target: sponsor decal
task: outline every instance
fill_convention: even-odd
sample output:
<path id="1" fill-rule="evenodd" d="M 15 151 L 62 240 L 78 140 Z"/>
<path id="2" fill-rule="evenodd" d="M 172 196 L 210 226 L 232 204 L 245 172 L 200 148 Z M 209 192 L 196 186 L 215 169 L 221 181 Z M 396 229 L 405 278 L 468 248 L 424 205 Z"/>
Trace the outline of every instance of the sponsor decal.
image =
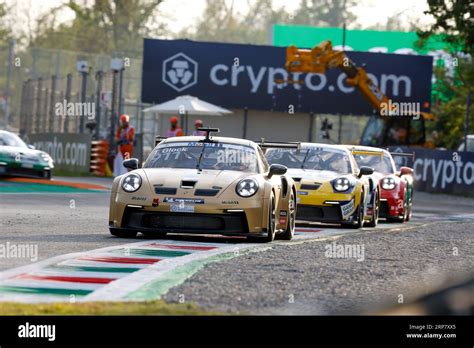
<path id="1" fill-rule="evenodd" d="M 297 195 L 302 195 L 307 196 L 308 194 L 308 192 L 304 191 L 297 191 Z"/>
<path id="2" fill-rule="evenodd" d="M 148 199 L 145 197 L 134 196 L 130 199 L 132 200 L 141 201 L 145 201 Z"/>
<path id="3" fill-rule="evenodd" d="M 195 209 L 194 205 L 193 205 L 174 204 L 170 205 L 170 211 L 173 212 L 182 212 L 191 213 L 195 211 Z"/>
<path id="4" fill-rule="evenodd" d="M 287 211 L 283 210 L 281 210 L 279 215 L 283 217 L 286 217 L 287 215 Z"/>
<path id="5" fill-rule="evenodd" d="M 199 199 L 183 198 L 165 197 L 163 200 L 163 202 L 173 204 L 173 203 L 190 204 L 203 204 L 205 203 L 204 199 Z"/>
<path id="6" fill-rule="evenodd" d="M 235 200 L 229 200 L 225 201 L 220 202 L 223 204 L 238 205 L 239 203 L 239 201 Z"/>
<path id="7" fill-rule="evenodd" d="M 346 204 L 341 204 L 340 206 L 343 219 L 347 219 L 349 216 L 353 214 L 355 206 L 354 199 L 353 199 Z"/>

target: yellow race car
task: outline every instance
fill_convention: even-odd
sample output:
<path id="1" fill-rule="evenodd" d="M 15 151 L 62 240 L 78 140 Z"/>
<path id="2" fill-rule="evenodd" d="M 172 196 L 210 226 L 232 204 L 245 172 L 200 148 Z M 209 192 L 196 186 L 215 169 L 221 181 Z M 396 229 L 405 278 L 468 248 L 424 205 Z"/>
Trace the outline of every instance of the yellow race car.
<path id="1" fill-rule="evenodd" d="M 300 149 L 268 149 L 266 155 L 268 162 L 272 164 L 281 164 L 288 167 L 288 173 L 296 183 L 298 208 L 297 215 L 297 220 L 316 222 L 335 223 L 356 228 L 362 227 L 365 223 L 370 226 L 376 226 L 378 219 L 378 209 L 374 209 L 378 203 L 378 188 L 367 177 L 373 173 L 373 168 L 367 167 L 359 167 L 350 151 L 342 145 L 334 145 L 310 143 L 301 143 Z"/>
<path id="2" fill-rule="evenodd" d="M 238 236 L 245 236 L 254 241 L 270 242 L 276 237 L 288 240 L 292 238 L 294 233 L 296 213 L 296 187 L 290 176 L 286 175 L 287 167 L 278 164 L 268 165 L 261 147 L 273 146 L 268 143 L 257 144 L 253 141 L 223 137 L 211 137 L 209 133 L 218 129 L 201 128 L 207 134 L 203 136 L 190 136 L 161 139 L 140 169 L 136 158 L 124 161 L 124 166 L 130 169 L 129 173 L 115 178 L 113 183 L 110 203 L 109 228 L 111 234 L 120 237 L 135 237 L 138 232 L 155 237 L 162 237 L 168 233 L 211 234 Z M 275 144 L 275 146 L 283 146 L 296 147 L 292 144 Z"/>

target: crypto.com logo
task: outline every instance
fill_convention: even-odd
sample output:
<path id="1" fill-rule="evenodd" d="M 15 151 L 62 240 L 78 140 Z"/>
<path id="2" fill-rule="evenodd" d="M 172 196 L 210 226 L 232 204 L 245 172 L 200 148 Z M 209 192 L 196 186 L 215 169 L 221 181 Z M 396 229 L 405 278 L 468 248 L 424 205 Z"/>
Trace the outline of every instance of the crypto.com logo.
<path id="1" fill-rule="evenodd" d="M 197 83 L 197 70 L 198 66 L 197 62 L 192 59 L 186 55 L 182 53 L 178 53 L 167 59 L 163 61 L 163 74 L 162 78 L 163 82 L 177 91 L 180 92 L 192 86 Z"/>

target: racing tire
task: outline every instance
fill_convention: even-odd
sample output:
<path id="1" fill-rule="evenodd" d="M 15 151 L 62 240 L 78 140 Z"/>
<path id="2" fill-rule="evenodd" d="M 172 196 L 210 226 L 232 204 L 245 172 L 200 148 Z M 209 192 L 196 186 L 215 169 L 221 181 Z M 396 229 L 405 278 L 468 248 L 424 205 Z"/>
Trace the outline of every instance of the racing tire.
<path id="1" fill-rule="evenodd" d="M 359 205 L 357 209 L 357 214 L 358 218 L 356 222 L 354 223 L 344 223 L 341 225 L 348 228 L 357 229 L 363 227 L 364 223 L 364 214 L 363 203 L 364 205 L 363 198 L 364 196 L 362 192 L 361 194 L 360 201 Z"/>
<path id="2" fill-rule="evenodd" d="M 267 236 L 263 237 L 259 237 L 249 236 L 247 238 L 248 242 L 266 243 L 273 241 L 275 239 L 276 221 L 275 203 L 275 199 L 273 193 L 272 194 L 270 198 L 271 205 L 269 211 L 268 217 L 268 221 Z"/>
<path id="3" fill-rule="evenodd" d="M 365 224 L 369 227 L 376 227 L 378 223 L 380 210 L 380 195 L 378 189 L 376 192 L 376 197 L 375 197 L 373 209 L 374 215 L 370 221 Z"/>
<path id="4" fill-rule="evenodd" d="M 405 220 L 407 222 L 411 220 L 412 216 L 413 200 L 413 190 L 412 190 L 409 203 L 408 204 L 408 211 Z"/>
<path id="5" fill-rule="evenodd" d="M 286 230 L 282 234 L 278 235 L 278 239 L 286 240 L 290 240 L 293 238 L 295 230 L 296 214 L 296 206 L 295 195 L 292 189 L 289 201 L 288 214 L 288 221 Z"/>
<path id="6" fill-rule="evenodd" d="M 115 236 L 117 237 L 124 238 L 135 238 L 138 232 L 136 231 L 124 230 L 113 228 L 109 228 L 110 233 Z"/>

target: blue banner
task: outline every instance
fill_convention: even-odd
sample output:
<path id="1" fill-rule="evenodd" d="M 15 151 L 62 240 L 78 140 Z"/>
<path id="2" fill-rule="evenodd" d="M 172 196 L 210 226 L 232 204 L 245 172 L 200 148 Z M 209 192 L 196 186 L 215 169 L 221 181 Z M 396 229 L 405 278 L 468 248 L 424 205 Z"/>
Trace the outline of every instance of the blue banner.
<path id="1" fill-rule="evenodd" d="M 435 150 L 415 148 L 399 147 L 391 147 L 390 150 L 396 153 L 414 153 L 414 158 L 407 156 L 394 156 L 397 167 L 406 166 L 410 167 L 414 169 L 415 186 L 417 190 L 438 193 L 456 194 L 474 196 L 474 152 L 460 152 L 445 150 Z"/>
<path id="2" fill-rule="evenodd" d="M 185 40 L 163 40 L 145 39 L 142 86 L 142 101 L 148 103 L 160 103 L 174 98 L 180 95 L 191 95 L 226 108 L 247 108 L 252 109 L 303 112 L 352 114 L 372 114 L 372 108 L 359 91 L 345 84 L 345 74 L 337 69 L 331 69 L 325 75 L 317 74 L 290 74 L 284 69 L 286 49 L 281 47 L 200 42 Z M 397 102 L 419 102 L 421 111 L 429 111 L 432 70 L 432 57 L 350 51 L 346 54 L 359 66 L 364 64 L 370 76 L 387 96 Z M 279 83 L 288 79 L 303 82 L 296 84 Z"/>

